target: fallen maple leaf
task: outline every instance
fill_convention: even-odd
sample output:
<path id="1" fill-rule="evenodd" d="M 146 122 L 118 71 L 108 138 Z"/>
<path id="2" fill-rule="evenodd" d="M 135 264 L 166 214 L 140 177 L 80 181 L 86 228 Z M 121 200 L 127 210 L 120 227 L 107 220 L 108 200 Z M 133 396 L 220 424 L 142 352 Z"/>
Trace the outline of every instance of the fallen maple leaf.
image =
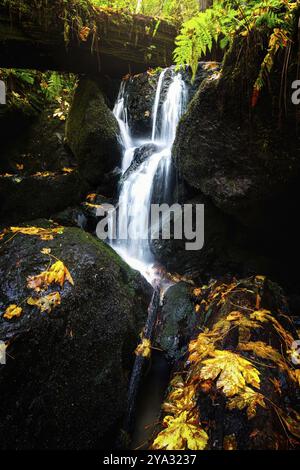
<path id="1" fill-rule="evenodd" d="M 10 231 L 14 233 L 20 233 L 24 235 L 34 236 L 38 236 L 43 240 L 52 240 L 56 234 L 62 234 L 64 229 L 60 225 L 59 227 L 46 229 L 38 227 L 30 226 L 32 227 L 10 227 Z"/>
<path id="2" fill-rule="evenodd" d="M 278 365 L 282 364 L 283 366 L 284 362 L 282 355 L 276 350 L 271 346 L 261 341 L 255 341 L 257 342 L 252 342 L 244 343 L 239 345 L 239 349 L 251 352 L 257 356 L 262 358 L 265 359 L 270 360 L 278 364 Z"/>
<path id="3" fill-rule="evenodd" d="M 5 319 L 9 320 L 13 318 L 17 318 L 21 316 L 22 312 L 22 308 L 14 304 L 13 304 L 8 307 L 7 307 L 3 316 Z"/>
<path id="4" fill-rule="evenodd" d="M 272 323 L 274 327 L 277 332 L 285 342 L 287 346 L 289 346 L 293 343 L 294 339 L 290 333 L 286 331 L 276 318 L 272 315 L 271 311 L 263 309 L 261 310 L 257 310 L 252 313 L 251 312 L 250 318 L 261 322 L 262 323 L 268 323 L 268 322 Z"/>
<path id="5" fill-rule="evenodd" d="M 256 388 L 260 387 L 259 371 L 247 360 L 235 353 L 229 351 L 215 350 L 214 353 L 215 358 L 208 359 L 203 361 L 204 366 L 201 370 L 200 377 L 205 380 L 211 379 L 213 380 L 217 379 L 216 386 L 221 389 L 226 396 L 230 397 L 240 392 L 244 389 L 246 384 L 250 384 Z"/>
<path id="6" fill-rule="evenodd" d="M 65 173 L 72 173 L 74 170 L 74 168 L 64 167 L 63 167 L 62 171 Z"/>
<path id="7" fill-rule="evenodd" d="M 233 397 L 229 400 L 227 404 L 227 408 L 231 410 L 236 409 L 242 410 L 247 407 L 247 413 L 248 419 L 252 419 L 256 414 L 256 410 L 258 405 L 266 409 L 266 406 L 263 395 L 260 393 L 255 391 L 249 387 L 244 387 L 246 388 L 237 395 L 238 396 Z"/>
<path id="8" fill-rule="evenodd" d="M 197 297 L 199 297 L 201 295 L 202 291 L 202 289 L 200 288 L 196 288 L 193 290 L 193 294 Z"/>
<path id="9" fill-rule="evenodd" d="M 289 410 L 289 414 L 279 408 L 276 408 L 278 413 L 279 414 L 281 419 L 290 433 L 294 436 L 300 439 L 300 414 L 295 411 L 295 410 L 291 409 Z"/>
<path id="10" fill-rule="evenodd" d="M 145 358 L 149 358 L 151 355 L 151 342 L 149 339 L 143 338 L 142 343 L 138 345 L 138 346 L 135 351 L 135 353 L 137 356 L 141 356 Z"/>
<path id="11" fill-rule="evenodd" d="M 90 33 L 90 28 L 86 26 L 87 27 L 83 27 L 79 32 L 79 35 L 80 39 L 84 42 L 86 42 Z"/>
<path id="12" fill-rule="evenodd" d="M 198 416 L 191 416 L 187 411 L 183 411 L 178 417 L 166 416 L 163 421 L 163 426 L 167 428 L 161 431 L 153 442 L 152 449 L 169 450 L 204 450 L 207 445 L 208 439 L 208 435 L 198 424 Z"/>
<path id="13" fill-rule="evenodd" d="M 61 297 L 59 293 L 58 292 L 54 292 L 40 298 L 36 298 L 30 297 L 27 301 L 28 304 L 33 306 L 37 306 L 41 311 L 42 312 L 46 312 L 50 313 L 52 310 L 54 308 L 61 304 Z"/>
<path id="14" fill-rule="evenodd" d="M 181 384 L 180 386 L 178 385 L 174 389 L 168 396 L 167 400 L 162 407 L 164 411 L 177 415 L 183 411 L 187 411 L 193 409 L 196 404 L 196 392 L 195 385 L 189 385 Z"/>
<path id="15" fill-rule="evenodd" d="M 208 337 L 208 335 L 204 333 L 201 333 L 197 338 L 196 340 L 192 340 L 189 344 L 189 352 L 190 354 L 188 359 L 190 362 L 197 363 L 215 351 L 215 349 L 214 342 L 212 338 Z"/>
<path id="16" fill-rule="evenodd" d="M 56 261 L 48 270 L 44 271 L 38 275 L 34 276 L 29 276 L 27 279 L 27 287 L 34 290 L 38 292 L 39 291 L 46 288 L 50 285 L 54 283 L 58 284 L 62 287 L 67 280 L 71 285 L 75 285 L 71 275 L 66 267 L 61 260 Z"/>
<path id="17" fill-rule="evenodd" d="M 86 197 L 87 200 L 92 202 L 93 201 L 96 199 L 97 195 L 98 194 L 92 193 L 90 195 L 89 193 Z"/>
<path id="18" fill-rule="evenodd" d="M 43 248 L 41 251 L 42 255 L 43 254 L 49 255 L 51 253 L 51 249 L 49 248 Z"/>
<path id="19" fill-rule="evenodd" d="M 231 434 L 224 437 L 223 444 L 223 449 L 227 451 L 236 450 L 237 450 L 237 445 L 236 438 L 235 434 Z"/>

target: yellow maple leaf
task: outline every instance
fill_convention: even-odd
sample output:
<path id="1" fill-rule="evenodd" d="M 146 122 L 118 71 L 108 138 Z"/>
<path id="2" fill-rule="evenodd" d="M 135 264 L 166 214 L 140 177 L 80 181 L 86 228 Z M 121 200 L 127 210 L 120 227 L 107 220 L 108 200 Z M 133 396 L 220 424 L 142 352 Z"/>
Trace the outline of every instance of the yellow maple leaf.
<path id="1" fill-rule="evenodd" d="M 74 168 L 64 167 L 63 166 L 62 171 L 65 173 L 72 173 L 74 170 Z"/>
<path id="2" fill-rule="evenodd" d="M 149 339 L 143 338 L 142 343 L 139 344 L 135 351 L 135 353 L 137 356 L 141 356 L 146 358 L 150 358 L 151 354 L 151 342 Z"/>
<path id="3" fill-rule="evenodd" d="M 196 340 L 192 340 L 189 344 L 189 352 L 190 354 L 188 360 L 193 363 L 197 363 L 215 351 L 215 348 L 213 339 L 211 338 L 206 334 L 205 333 L 201 333 L 197 338 Z"/>
<path id="4" fill-rule="evenodd" d="M 197 416 L 191 416 L 187 411 L 183 411 L 178 417 L 166 416 L 163 421 L 163 424 L 166 429 L 162 430 L 155 439 L 151 447 L 152 449 L 163 450 L 204 450 L 207 445 L 208 440 L 208 436 L 204 429 L 201 428 L 198 423 L 199 421 Z"/>
<path id="5" fill-rule="evenodd" d="M 225 395 L 229 397 L 235 395 L 245 388 L 245 384 L 250 384 L 256 388 L 260 387 L 259 371 L 247 360 L 235 353 L 228 351 L 214 350 L 214 358 L 203 360 L 204 367 L 201 370 L 200 377 L 205 380 L 209 379 L 213 380 L 217 379 L 217 388 L 221 389 Z"/>
<path id="6" fill-rule="evenodd" d="M 245 343 L 239 345 L 239 349 L 251 352 L 257 356 L 262 358 L 265 359 L 270 360 L 278 364 L 278 366 L 283 365 L 284 361 L 282 355 L 276 350 L 271 346 L 261 341 L 251 342 L 252 341 Z"/>
<path id="7" fill-rule="evenodd" d="M 91 193 L 87 195 L 86 198 L 88 201 L 92 202 L 96 199 L 97 195 L 96 193 Z"/>
<path id="8" fill-rule="evenodd" d="M 83 26 L 79 32 L 79 35 L 80 39 L 84 42 L 86 42 L 90 33 L 90 28 L 87 26 L 84 27 Z"/>
<path id="9" fill-rule="evenodd" d="M 247 413 L 248 419 L 252 419 L 256 414 L 256 410 L 258 405 L 266 409 L 266 406 L 263 395 L 260 393 L 255 391 L 249 387 L 245 387 L 245 389 L 236 396 L 231 398 L 230 399 L 227 404 L 227 408 L 231 410 L 237 409 L 241 410 L 247 407 Z"/>
<path id="10" fill-rule="evenodd" d="M 300 414 L 295 411 L 295 410 L 291 409 L 290 408 L 288 413 L 279 408 L 275 408 L 280 416 L 281 419 L 290 433 L 294 436 L 300 439 Z"/>
<path id="11" fill-rule="evenodd" d="M 237 450 L 237 443 L 235 434 L 231 434 L 224 437 L 223 444 L 223 449 L 227 451 L 236 450 Z"/>
<path id="12" fill-rule="evenodd" d="M 59 293 L 58 292 L 54 292 L 40 298 L 36 298 L 30 297 L 26 302 L 30 305 L 36 306 L 43 312 L 51 312 L 53 308 L 57 307 L 61 302 L 61 297 Z"/>
<path id="13" fill-rule="evenodd" d="M 295 370 L 293 371 L 296 381 L 296 383 L 297 381 L 300 388 L 300 369 Z"/>
<path id="14" fill-rule="evenodd" d="M 269 322 L 272 324 L 276 331 L 281 337 L 285 342 L 287 346 L 290 346 L 293 342 L 294 340 L 291 334 L 286 330 L 283 327 L 276 318 L 272 315 L 271 311 L 263 309 L 261 310 L 257 310 L 252 313 L 251 312 L 250 318 L 262 322 L 260 323 L 265 323 Z"/>
<path id="15" fill-rule="evenodd" d="M 59 260 L 52 265 L 48 270 L 44 271 L 38 275 L 34 276 L 29 276 L 27 279 L 27 287 L 34 290 L 38 292 L 39 291 L 46 288 L 50 285 L 54 283 L 58 284 L 62 287 L 67 280 L 71 285 L 75 285 L 71 275 L 66 267 L 63 262 Z"/>
<path id="16" fill-rule="evenodd" d="M 202 293 L 202 289 L 200 288 L 195 288 L 193 291 L 193 295 L 197 297 L 199 297 Z"/>
<path id="17" fill-rule="evenodd" d="M 22 312 L 22 308 L 14 304 L 13 304 L 8 307 L 7 307 L 3 316 L 5 319 L 9 320 L 13 318 L 17 318 L 21 316 Z"/>
<path id="18" fill-rule="evenodd" d="M 43 254 L 49 255 L 51 253 L 51 249 L 49 248 L 43 248 L 41 251 L 42 255 Z"/>
<path id="19" fill-rule="evenodd" d="M 24 235 L 34 236 L 38 236 L 43 240 L 52 240 L 56 234 L 62 234 L 64 229 L 63 228 L 63 227 L 58 226 L 60 227 L 46 229 L 39 227 L 32 226 L 30 227 L 10 227 L 10 231 L 14 233 L 20 233 Z"/>
<path id="20" fill-rule="evenodd" d="M 193 409 L 196 404 L 196 389 L 194 384 L 188 385 L 180 384 L 173 389 L 168 396 L 167 400 L 162 407 L 164 411 L 177 415 L 183 411 L 187 411 Z"/>

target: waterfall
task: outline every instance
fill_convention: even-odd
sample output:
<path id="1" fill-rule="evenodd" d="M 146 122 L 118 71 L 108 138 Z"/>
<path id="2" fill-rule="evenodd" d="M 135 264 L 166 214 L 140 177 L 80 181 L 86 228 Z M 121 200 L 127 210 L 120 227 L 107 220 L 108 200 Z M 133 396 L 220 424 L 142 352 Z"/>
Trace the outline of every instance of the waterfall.
<path id="1" fill-rule="evenodd" d="M 125 104 L 126 83 L 124 80 L 121 84 L 117 100 L 114 107 L 113 112 L 118 122 L 120 130 L 120 143 L 123 148 L 122 173 L 126 171 L 130 165 L 134 154 L 135 148 L 130 133 L 128 122 L 128 115 L 127 108 Z"/>
<path id="2" fill-rule="evenodd" d="M 143 145 L 152 143 L 156 145 L 156 149 L 153 153 L 125 178 L 119 196 L 119 206 L 117 211 L 118 225 L 118 233 L 117 240 L 112 240 L 111 245 L 130 266 L 140 271 L 151 283 L 155 279 L 155 260 L 151 250 L 149 235 L 149 217 L 152 201 L 154 180 L 159 182 L 161 202 L 165 202 L 168 194 L 171 174 L 171 152 L 176 133 L 178 122 L 186 107 L 188 94 L 186 86 L 181 75 L 176 73 L 171 69 L 167 69 L 161 72 L 158 82 L 154 104 L 152 111 L 152 134 L 151 139 L 143 141 Z M 122 144 L 124 149 L 122 167 L 123 174 L 128 168 L 134 157 L 135 150 L 140 147 L 141 143 L 131 138 L 128 122 L 128 114 L 125 103 L 126 89 L 126 83 L 122 82 L 118 98 L 114 109 L 114 113 L 120 125 Z M 163 103 L 161 103 L 164 81 L 167 70 L 171 70 L 171 80 Z M 128 238 L 123 237 L 124 232 L 129 234 Z"/>

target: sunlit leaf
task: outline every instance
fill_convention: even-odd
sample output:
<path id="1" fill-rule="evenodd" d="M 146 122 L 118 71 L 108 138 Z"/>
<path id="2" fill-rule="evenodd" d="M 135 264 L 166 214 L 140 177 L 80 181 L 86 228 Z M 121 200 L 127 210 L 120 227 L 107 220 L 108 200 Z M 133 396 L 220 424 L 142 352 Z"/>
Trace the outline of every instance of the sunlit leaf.
<path id="1" fill-rule="evenodd" d="M 201 370 L 200 377 L 206 380 L 208 379 L 217 380 L 216 384 L 217 388 L 221 389 L 226 396 L 230 397 L 238 393 L 245 388 L 246 383 L 256 388 L 260 387 L 259 371 L 247 360 L 235 353 L 228 351 L 214 350 L 214 358 L 203 360 L 204 367 Z"/>
<path id="2" fill-rule="evenodd" d="M 74 282 L 68 270 L 62 261 L 57 261 L 47 270 L 35 276 L 29 276 L 27 279 L 27 288 L 33 289 L 37 292 L 46 288 L 53 283 L 58 284 L 62 287 L 67 280 L 71 285 L 74 285 Z"/>
<path id="3" fill-rule="evenodd" d="M 7 307 L 3 316 L 3 318 L 7 319 L 8 320 L 15 318 L 19 318 L 21 316 L 22 312 L 22 308 L 14 304 L 13 304 L 8 307 Z"/>
<path id="4" fill-rule="evenodd" d="M 227 451 L 236 450 L 237 450 L 237 443 L 235 434 L 231 434 L 224 437 L 223 444 L 223 449 Z"/>
<path id="5" fill-rule="evenodd" d="M 203 450 L 207 446 L 208 438 L 207 433 L 198 425 L 198 416 L 189 416 L 188 412 L 184 411 L 178 417 L 166 416 L 163 422 L 165 429 L 160 432 L 154 441 L 152 447 L 153 449 L 168 450 Z"/>
<path id="6" fill-rule="evenodd" d="M 37 298 L 30 297 L 27 301 L 28 304 L 34 306 L 38 307 L 42 312 L 46 312 L 50 313 L 52 310 L 54 308 L 61 304 L 61 297 L 59 293 L 58 292 L 54 292 L 47 295 L 43 297 Z"/>
<path id="7" fill-rule="evenodd" d="M 247 413 L 248 419 L 253 418 L 256 414 L 256 410 L 258 405 L 266 409 L 266 406 L 263 395 L 260 393 L 255 391 L 249 387 L 244 387 L 246 388 L 237 395 L 237 396 L 230 398 L 227 404 L 227 408 L 231 410 L 237 409 L 241 410 L 247 407 Z"/>
<path id="8" fill-rule="evenodd" d="M 135 351 L 135 353 L 137 356 L 141 356 L 145 358 L 149 358 L 151 355 L 151 342 L 149 339 L 145 338 L 143 338 L 142 342 L 139 344 Z"/>
<path id="9" fill-rule="evenodd" d="M 53 239 L 55 235 L 63 233 L 64 229 L 63 227 L 50 228 L 46 229 L 38 227 L 30 226 L 32 227 L 10 227 L 10 231 L 13 233 L 20 233 L 24 235 L 34 236 L 38 236 L 43 240 L 49 240 Z"/>

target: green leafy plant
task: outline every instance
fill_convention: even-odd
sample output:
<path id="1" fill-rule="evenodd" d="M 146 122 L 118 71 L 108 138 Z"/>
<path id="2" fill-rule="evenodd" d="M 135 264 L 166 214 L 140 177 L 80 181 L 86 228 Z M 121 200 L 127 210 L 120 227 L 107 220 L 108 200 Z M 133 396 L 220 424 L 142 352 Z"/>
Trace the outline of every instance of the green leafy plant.
<path id="1" fill-rule="evenodd" d="M 294 13 L 300 5 L 300 1 L 276 0 L 252 0 L 248 1 L 234 0 L 220 0 L 214 2 L 213 6 L 205 11 L 198 14 L 184 23 L 176 41 L 175 60 L 178 67 L 186 64 L 191 67 L 194 79 L 196 74 L 199 59 L 211 51 L 214 44 L 218 45 L 222 48 L 228 48 L 232 43 L 233 39 L 239 35 L 246 37 L 250 35 L 253 30 L 267 34 L 269 41 L 269 46 L 254 88 L 255 93 L 253 103 L 254 105 L 260 89 L 264 86 L 266 76 L 271 72 L 277 51 L 290 45 L 295 23 L 295 17 Z"/>

